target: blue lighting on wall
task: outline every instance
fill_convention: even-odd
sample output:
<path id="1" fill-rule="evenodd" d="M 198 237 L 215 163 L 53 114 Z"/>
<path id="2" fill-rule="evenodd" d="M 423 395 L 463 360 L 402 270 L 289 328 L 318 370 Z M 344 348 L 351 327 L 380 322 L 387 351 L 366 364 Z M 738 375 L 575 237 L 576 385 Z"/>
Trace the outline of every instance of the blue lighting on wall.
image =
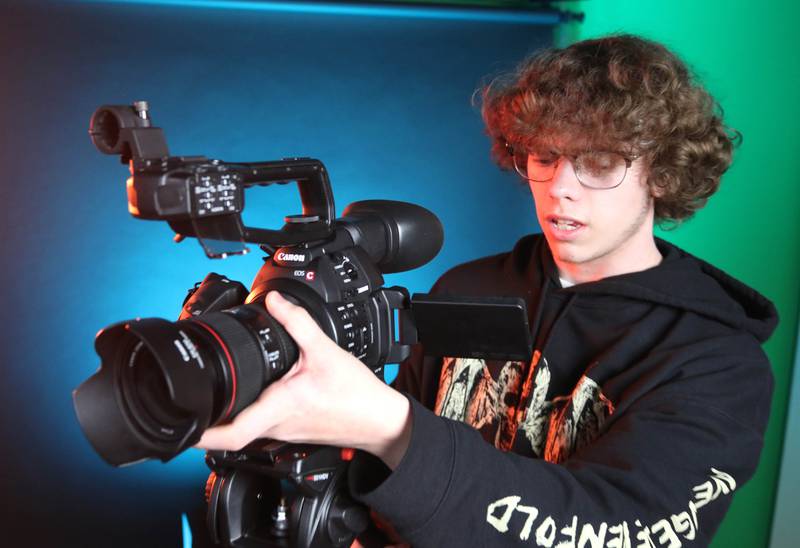
<path id="1" fill-rule="evenodd" d="M 187 515 L 182 512 L 181 517 L 182 548 L 192 548 L 192 534 Z"/>
<path id="2" fill-rule="evenodd" d="M 547 25 L 553 25 L 561 22 L 561 14 L 556 11 L 535 11 L 453 6 L 428 6 L 364 4 L 343 2 L 321 2 L 317 3 L 303 2 L 220 0 L 78 0 L 88 3 L 103 3 L 172 6 L 181 7 L 256 11 L 326 15 L 429 19 Z"/>

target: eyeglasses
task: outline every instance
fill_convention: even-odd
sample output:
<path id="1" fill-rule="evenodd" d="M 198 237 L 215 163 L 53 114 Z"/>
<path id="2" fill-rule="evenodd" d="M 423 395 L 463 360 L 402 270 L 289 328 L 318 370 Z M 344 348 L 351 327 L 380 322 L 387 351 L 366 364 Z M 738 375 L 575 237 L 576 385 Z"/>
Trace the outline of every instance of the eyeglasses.
<path id="1" fill-rule="evenodd" d="M 507 144 L 507 148 L 512 156 L 514 167 L 518 174 L 529 181 L 538 182 L 546 182 L 552 180 L 562 158 L 566 157 L 570 160 L 577 179 L 585 187 L 595 189 L 612 189 L 618 187 L 623 181 L 628 170 L 636 158 L 628 158 L 616 152 L 596 151 L 583 152 L 576 155 L 562 155 L 555 153 L 544 155 L 533 154 L 524 150 L 516 151 L 512 146 Z"/>

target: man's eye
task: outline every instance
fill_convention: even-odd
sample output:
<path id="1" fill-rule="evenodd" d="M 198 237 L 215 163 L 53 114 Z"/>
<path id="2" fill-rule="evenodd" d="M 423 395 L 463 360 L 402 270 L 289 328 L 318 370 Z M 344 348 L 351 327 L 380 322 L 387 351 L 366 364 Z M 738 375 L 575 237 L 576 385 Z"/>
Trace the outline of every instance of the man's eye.
<path id="1" fill-rule="evenodd" d="M 529 160 L 531 162 L 535 165 L 543 167 L 548 167 L 553 165 L 557 162 L 558 158 L 557 156 L 544 156 L 530 155 Z"/>
<path id="2" fill-rule="evenodd" d="M 582 154 L 579 158 L 579 163 L 583 169 L 593 173 L 600 173 L 614 170 L 618 165 L 620 161 L 620 157 L 613 153 L 603 153 L 594 152 Z"/>

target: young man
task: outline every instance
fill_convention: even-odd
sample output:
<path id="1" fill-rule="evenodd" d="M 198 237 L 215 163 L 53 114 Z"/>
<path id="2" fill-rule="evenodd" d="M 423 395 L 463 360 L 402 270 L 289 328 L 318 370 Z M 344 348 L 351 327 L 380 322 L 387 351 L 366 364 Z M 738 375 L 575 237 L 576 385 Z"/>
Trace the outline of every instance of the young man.
<path id="1" fill-rule="evenodd" d="M 303 310 L 270 293 L 267 307 L 297 341 L 302 355 L 294 368 L 230 425 L 210 429 L 201 441 L 201 447 L 237 449 L 258 436 L 362 448 L 350 469 L 351 492 L 390 521 L 402 537 L 416 546 L 702 546 L 709 543 L 734 493 L 756 469 L 770 407 L 773 376 L 759 344 L 769 337 L 778 319 L 770 301 L 714 267 L 653 236 L 654 221 L 677 222 L 690 217 L 714 193 L 731 160 L 733 138 L 716 112 L 716 102 L 692 79 L 683 63 L 659 44 L 629 36 L 614 36 L 538 53 L 511 75 L 484 89 L 483 113 L 500 167 L 516 170 L 530 185 L 543 234 L 522 238 L 511 252 L 457 266 L 436 282 L 435 293 L 520 296 L 527 300 L 536 350 L 530 363 L 425 357 L 421 347 L 402 368 L 394 389 L 382 385 L 361 364 L 326 338 Z"/>

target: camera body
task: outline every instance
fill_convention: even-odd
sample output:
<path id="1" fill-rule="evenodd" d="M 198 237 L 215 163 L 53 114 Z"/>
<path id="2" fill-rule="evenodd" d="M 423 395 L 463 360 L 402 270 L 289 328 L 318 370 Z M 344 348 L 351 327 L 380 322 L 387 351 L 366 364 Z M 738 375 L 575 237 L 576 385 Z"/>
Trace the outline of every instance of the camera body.
<path id="1" fill-rule="evenodd" d="M 359 359 L 380 376 L 385 363 L 399 363 L 409 356 L 410 347 L 416 340 L 413 323 L 408 316 L 410 302 L 408 292 L 403 288 L 383 288 L 383 276 L 364 249 L 353 243 L 356 239 L 348 231 L 348 214 L 379 203 L 390 204 L 379 200 L 353 203 L 345 211 L 343 219 L 337 220 L 334 238 L 326 243 L 279 248 L 267 259 L 255 278 L 247 303 L 261 302 L 269 291 L 275 290 L 304 307 L 332 340 Z M 395 319 L 399 319 L 400 339 L 394 341 Z"/>

